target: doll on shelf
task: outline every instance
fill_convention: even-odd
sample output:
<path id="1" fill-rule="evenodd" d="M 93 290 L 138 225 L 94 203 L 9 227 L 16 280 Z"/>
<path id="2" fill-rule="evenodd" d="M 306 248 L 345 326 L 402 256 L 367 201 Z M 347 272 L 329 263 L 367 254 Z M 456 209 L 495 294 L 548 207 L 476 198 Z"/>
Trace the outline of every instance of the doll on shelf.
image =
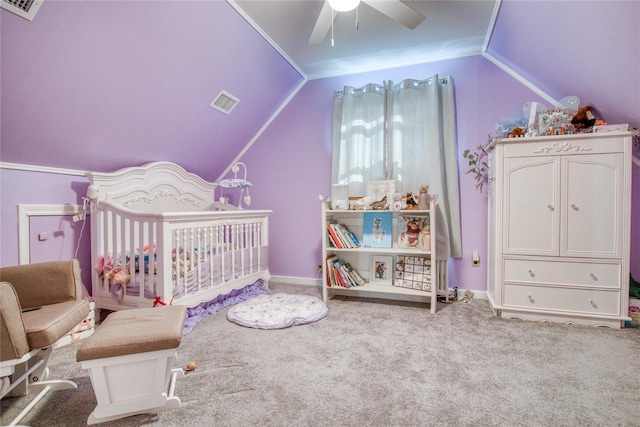
<path id="1" fill-rule="evenodd" d="M 419 240 L 421 229 L 420 229 L 418 221 L 414 220 L 408 220 L 406 223 L 406 230 L 400 235 L 399 239 L 399 243 L 401 247 L 417 247 L 419 244 Z"/>

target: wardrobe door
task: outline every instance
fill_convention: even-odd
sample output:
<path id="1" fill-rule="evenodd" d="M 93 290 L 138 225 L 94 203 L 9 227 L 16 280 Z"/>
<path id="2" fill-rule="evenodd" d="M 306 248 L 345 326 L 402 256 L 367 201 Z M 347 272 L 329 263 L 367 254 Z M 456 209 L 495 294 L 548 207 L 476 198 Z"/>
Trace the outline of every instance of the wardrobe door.
<path id="1" fill-rule="evenodd" d="M 622 194 L 622 167 L 623 155 L 619 153 L 604 153 L 606 154 L 579 155 L 563 157 L 563 186 L 564 190 L 561 226 L 561 255 L 581 257 L 604 257 L 617 258 L 621 256 L 621 236 L 622 214 L 620 201 Z"/>
<path id="2" fill-rule="evenodd" d="M 560 207 L 560 200 L 559 169 L 560 159 L 557 155 L 546 157 L 516 157 L 504 159 L 504 171 L 505 195 L 503 216 L 504 220 L 503 252 L 509 254 L 557 255 L 559 251 L 559 240 L 558 235 L 559 225 L 558 214 Z"/>

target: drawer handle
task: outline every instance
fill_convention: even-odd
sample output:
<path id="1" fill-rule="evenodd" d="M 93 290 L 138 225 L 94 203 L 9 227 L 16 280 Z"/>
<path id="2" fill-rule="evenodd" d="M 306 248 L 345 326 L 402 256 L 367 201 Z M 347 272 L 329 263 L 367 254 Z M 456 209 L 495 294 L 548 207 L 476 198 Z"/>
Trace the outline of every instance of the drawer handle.
<path id="1" fill-rule="evenodd" d="M 531 270 L 528 270 L 528 272 L 531 277 L 535 277 L 535 273 Z"/>
<path id="2" fill-rule="evenodd" d="M 554 211 L 554 207 L 553 206 L 549 204 L 548 207 L 548 208 L 550 211 Z"/>
<path id="3" fill-rule="evenodd" d="M 579 211 L 579 209 L 575 204 L 571 204 L 571 208 L 575 211 Z"/>
<path id="4" fill-rule="evenodd" d="M 589 302 L 594 309 L 597 309 L 598 307 L 597 303 L 593 300 L 590 300 Z"/>
<path id="5" fill-rule="evenodd" d="M 535 300 L 532 295 L 528 295 L 528 298 L 529 302 L 534 303 L 535 303 Z"/>
<path id="6" fill-rule="evenodd" d="M 598 278 L 594 273 L 590 273 L 590 277 L 591 277 L 593 281 L 598 281 Z"/>

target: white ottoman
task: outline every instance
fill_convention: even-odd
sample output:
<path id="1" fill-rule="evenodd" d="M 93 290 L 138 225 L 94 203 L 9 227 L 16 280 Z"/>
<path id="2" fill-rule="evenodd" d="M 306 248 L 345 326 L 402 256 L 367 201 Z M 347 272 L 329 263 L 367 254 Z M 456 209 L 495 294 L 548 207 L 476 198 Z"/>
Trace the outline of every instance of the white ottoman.
<path id="1" fill-rule="evenodd" d="M 174 395 L 174 387 L 176 379 L 185 375 L 182 369 L 172 369 L 176 359 L 176 350 L 180 345 L 187 309 L 183 306 L 165 306 L 153 308 L 135 309 L 115 312 L 109 315 L 96 330 L 94 334 L 85 340 L 77 352 L 76 358 L 83 368 L 89 370 L 91 381 L 98 404 L 87 420 L 88 425 L 124 418 L 132 415 L 180 407 L 180 399 Z"/>

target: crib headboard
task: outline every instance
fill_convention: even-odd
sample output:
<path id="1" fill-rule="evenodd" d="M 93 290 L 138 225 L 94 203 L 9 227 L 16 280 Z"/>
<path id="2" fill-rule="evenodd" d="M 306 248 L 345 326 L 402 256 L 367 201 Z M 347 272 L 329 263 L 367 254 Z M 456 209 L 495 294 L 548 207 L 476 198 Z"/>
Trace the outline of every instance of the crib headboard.
<path id="1" fill-rule="evenodd" d="M 111 173 L 87 172 L 86 176 L 90 183 L 87 196 L 92 202 L 105 200 L 142 213 L 175 212 L 200 211 L 214 210 L 217 205 L 214 194 L 217 184 L 209 182 L 194 174 L 188 172 L 179 165 L 169 162 L 152 162 L 140 166 L 124 168 Z"/>

